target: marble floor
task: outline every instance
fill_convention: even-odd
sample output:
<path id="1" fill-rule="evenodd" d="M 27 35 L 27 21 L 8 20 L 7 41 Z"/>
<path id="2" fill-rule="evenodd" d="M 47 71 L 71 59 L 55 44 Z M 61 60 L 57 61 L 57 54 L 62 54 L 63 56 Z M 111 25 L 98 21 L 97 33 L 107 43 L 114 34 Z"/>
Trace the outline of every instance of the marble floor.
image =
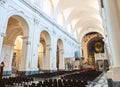
<path id="1" fill-rule="evenodd" d="M 103 73 L 99 78 L 98 80 L 91 83 L 88 87 L 108 87 L 107 80 L 106 73 Z"/>

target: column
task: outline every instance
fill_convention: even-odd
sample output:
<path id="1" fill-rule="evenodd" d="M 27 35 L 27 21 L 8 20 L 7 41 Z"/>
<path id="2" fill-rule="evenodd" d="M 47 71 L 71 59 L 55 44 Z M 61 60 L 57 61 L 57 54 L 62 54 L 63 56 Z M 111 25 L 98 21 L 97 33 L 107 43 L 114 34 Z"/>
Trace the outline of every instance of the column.
<path id="1" fill-rule="evenodd" d="M 109 77 L 112 78 L 113 81 L 120 81 L 120 77 L 119 79 L 120 75 L 120 49 L 119 44 L 120 46 L 120 39 L 119 41 L 120 35 L 120 29 L 118 16 L 117 11 L 116 9 L 118 9 L 114 6 L 116 6 L 115 3 L 116 0 L 103 0 L 105 9 L 106 18 L 107 22 L 106 20 L 107 28 L 107 33 L 109 40 L 112 54 L 113 62 L 113 64 L 110 71 L 108 73 L 108 79 Z"/>
<path id="2" fill-rule="evenodd" d="M 84 44 L 83 47 L 83 53 L 84 63 L 88 58 L 88 53 L 87 44 Z"/>
<path id="3" fill-rule="evenodd" d="M 12 63 L 14 50 L 14 45 L 12 44 L 8 44 L 10 45 L 4 45 L 5 49 L 4 51 L 5 51 L 4 57 L 5 65 L 4 70 L 6 71 L 11 71 L 12 67 Z M 11 73 L 12 72 L 10 72 L 10 73 Z"/>
<path id="4" fill-rule="evenodd" d="M 60 70 L 64 70 L 65 69 L 65 65 L 64 60 L 65 62 L 64 58 L 63 54 L 64 55 L 63 49 L 60 49 L 59 52 L 59 68 Z"/>
<path id="5" fill-rule="evenodd" d="M 32 42 L 30 48 L 31 46 L 30 50 L 32 51 L 30 51 L 29 64 L 30 62 L 29 67 L 32 72 L 30 73 L 38 73 L 38 69 L 39 71 L 38 66 L 38 50 L 40 42 L 39 43 L 40 39 L 39 41 L 40 37 L 39 34 L 40 36 L 39 32 L 40 34 L 40 30 L 38 30 L 42 28 L 38 26 L 39 24 L 39 20 L 35 17 L 31 22 L 31 27 L 29 36 L 31 37 L 29 38 L 31 41 Z M 37 33 L 38 33 L 38 34 L 37 35 Z"/>
<path id="6" fill-rule="evenodd" d="M 44 61 L 44 69 L 46 70 L 50 70 L 50 60 L 51 62 L 50 58 L 51 54 L 50 56 L 51 48 L 50 44 L 48 45 L 46 45 L 45 60 Z"/>
<path id="7" fill-rule="evenodd" d="M 39 42 L 37 35 L 35 40 L 35 35 L 33 35 L 34 39 L 31 40 L 32 43 L 31 44 L 29 54 L 30 56 L 28 58 L 29 70 L 30 68 L 31 74 L 35 74 L 38 73 L 39 69 L 38 68 L 38 61 L 40 63 L 38 59 L 39 57 L 38 51 L 39 45 L 38 40 Z"/>
<path id="8" fill-rule="evenodd" d="M 82 43 L 79 43 L 79 44 L 80 56 L 81 58 L 83 56 L 82 51 Z"/>
<path id="9" fill-rule="evenodd" d="M 3 38 L 5 37 L 5 33 L 0 33 L 0 63 L 2 61 L 1 58 L 2 49 L 3 43 Z"/>
<path id="10" fill-rule="evenodd" d="M 27 59 L 28 61 L 28 48 L 30 44 L 29 40 L 28 42 L 28 37 L 26 36 L 27 37 L 22 37 L 23 41 L 22 46 L 22 53 L 20 61 L 19 71 L 26 71 L 28 68 L 28 64 L 29 66 Z"/>
<path id="11" fill-rule="evenodd" d="M 51 56 L 51 67 L 52 71 L 56 71 L 57 70 L 56 61 L 57 61 L 56 58 L 57 60 L 56 55 L 57 47 L 57 43 L 55 42 L 58 42 L 54 39 L 56 39 L 56 33 L 54 31 L 53 34 L 55 36 L 50 37 L 52 38 L 51 41 L 51 49 L 52 47 Z"/>
<path id="12" fill-rule="evenodd" d="M 104 39 L 105 45 L 104 43 L 105 56 L 106 58 L 104 59 L 108 59 L 109 65 L 110 66 L 114 65 L 113 64 L 113 61 L 111 53 L 110 44 L 109 45 L 108 40 L 105 40 L 109 38 L 106 37 L 106 39 Z"/>

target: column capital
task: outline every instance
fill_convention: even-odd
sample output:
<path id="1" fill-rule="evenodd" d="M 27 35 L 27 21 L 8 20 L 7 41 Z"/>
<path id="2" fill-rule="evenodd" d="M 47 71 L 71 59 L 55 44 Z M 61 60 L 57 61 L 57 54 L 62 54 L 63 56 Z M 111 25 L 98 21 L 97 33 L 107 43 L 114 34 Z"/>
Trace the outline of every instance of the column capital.
<path id="1" fill-rule="evenodd" d="M 51 45 L 52 44 L 47 44 L 46 47 L 47 48 L 50 50 L 52 50 Z"/>
<path id="2" fill-rule="evenodd" d="M 31 42 L 29 41 L 26 42 L 27 45 L 31 45 Z"/>
<path id="3" fill-rule="evenodd" d="M 63 49 L 59 49 L 59 50 L 63 55 L 64 53 Z"/>
<path id="4" fill-rule="evenodd" d="M 64 51 L 62 51 L 62 54 L 64 54 Z"/>
<path id="5" fill-rule="evenodd" d="M 39 24 L 39 20 L 36 18 L 33 19 L 34 24 L 38 24 L 37 25 Z"/>
<path id="6" fill-rule="evenodd" d="M 24 40 L 22 41 L 27 44 L 25 45 L 31 45 L 31 41 L 28 41 L 29 36 L 25 36 L 20 38 Z"/>
<path id="7" fill-rule="evenodd" d="M 52 45 L 50 44 L 46 44 L 46 47 L 50 47 Z"/>
<path id="8" fill-rule="evenodd" d="M 28 36 L 25 36 L 21 37 L 21 39 L 28 39 L 30 37 Z"/>
<path id="9" fill-rule="evenodd" d="M 59 51 L 63 51 L 63 49 L 59 49 Z"/>

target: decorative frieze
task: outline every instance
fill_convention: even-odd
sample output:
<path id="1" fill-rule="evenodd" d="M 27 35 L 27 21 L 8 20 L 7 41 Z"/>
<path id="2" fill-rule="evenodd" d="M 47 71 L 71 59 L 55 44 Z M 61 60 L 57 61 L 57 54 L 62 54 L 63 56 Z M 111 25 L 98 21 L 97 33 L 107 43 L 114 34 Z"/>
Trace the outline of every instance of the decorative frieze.
<path id="1" fill-rule="evenodd" d="M 38 25 L 39 24 L 39 20 L 36 18 L 35 17 L 33 21 L 35 22 L 33 23 Z"/>

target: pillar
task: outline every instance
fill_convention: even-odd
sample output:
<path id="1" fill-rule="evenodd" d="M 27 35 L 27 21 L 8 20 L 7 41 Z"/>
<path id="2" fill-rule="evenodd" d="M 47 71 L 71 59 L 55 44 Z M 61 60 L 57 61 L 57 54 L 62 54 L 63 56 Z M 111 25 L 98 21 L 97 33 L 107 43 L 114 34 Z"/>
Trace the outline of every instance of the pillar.
<path id="1" fill-rule="evenodd" d="M 85 44 L 81 47 L 83 47 L 83 53 L 84 63 L 88 58 L 88 53 L 87 44 Z"/>
<path id="2" fill-rule="evenodd" d="M 0 63 L 2 60 L 1 56 L 2 57 L 1 55 L 2 51 L 3 39 L 5 37 L 5 33 L 0 33 Z"/>
<path id="3" fill-rule="evenodd" d="M 48 70 L 52 70 L 49 68 L 51 67 L 50 64 L 50 55 L 51 57 L 50 53 L 51 49 L 50 45 L 46 45 L 45 57 L 44 64 L 44 69 L 48 71 Z"/>
<path id="4" fill-rule="evenodd" d="M 20 61 L 19 71 L 24 71 L 27 72 L 25 71 L 30 70 L 28 69 L 29 65 L 28 59 L 29 57 L 29 45 L 32 44 L 28 41 L 28 37 L 26 36 L 27 37 L 22 37 L 23 41 L 22 46 L 22 53 Z"/>
<path id="5" fill-rule="evenodd" d="M 52 35 L 54 35 L 50 37 L 52 38 L 51 41 L 51 49 L 52 47 L 51 56 L 51 68 L 52 72 L 57 71 L 57 67 L 56 63 L 57 59 L 56 56 L 57 58 L 56 54 L 57 55 L 56 53 L 57 49 L 57 45 L 56 41 L 57 43 L 56 38 L 56 33 L 54 31 Z"/>
<path id="6" fill-rule="evenodd" d="M 80 53 L 80 57 L 84 56 L 83 55 L 82 52 L 82 43 L 80 43 L 79 46 Z"/>
<path id="7" fill-rule="evenodd" d="M 104 39 L 105 45 L 104 46 L 105 52 L 105 56 L 107 60 L 108 58 L 109 66 L 111 66 L 113 65 L 113 61 L 111 52 L 110 45 L 108 42 L 108 40 L 105 40 L 108 39 L 107 37 L 105 38 L 107 39 Z"/>
<path id="8" fill-rule="evenodd" d="M 30 56 L 28 62 L 29 60 L 28 64 L 29 62 L 29 68 L 31 72 L 31 74 L 35 74 L 39 72 L 38 65 L 38 50 L 40 42 L 39 43 L 40 39 L 39 41 L 40 37 L 39 34 L 40 36 L 39 32 L 40 34 L 40 30 L 38 30 L 42 28 L 38 26 L 39 24 L 39 20 L 35 17 L 32 21 L 31 19 L 31 24 L 30 35 L 29 33 L 30 38 L 29 38 L 32 43 L 31 42 L 30 51 Z"/>
<path id="9" fill-rule="evenodd" d="M 60 70 L 64 70 L 65 69 L 65 65 L 64 60 L 65 62 L 64 58 L 63 54 L 64 55 L 63 49 L 60 49 L 59 52 L 59 68 Z"/>
<path id="10" fill-rule="evenodd" d="M 120 35 L 120 29 L 118 16 L 117 12 L 116 8 L 117 10 L 115 3 L 116 0 L 103 0 L 104 4 L 105 13 L 106 15 L 106 19 L 107 29 L 106 29 L 110 44 L 112 55 L 113 61 L 113 65 L 111 67 L 110 72 L 109 70 L 107 74 L 108 78 L 110 78 L 114 81 L 118 81 L 116 82 L 120 81 L 120 77 L 119 79 L 120 75 L 120 49 L 119 44 L 120 46 L 120 39 L 119 41 Z"/>
<path id="11" fill-rule="evenodd" d="M 8 75 L 12 74 L 12 62 L 14 49 L 14 46 L 12 42 L 8 42 L 12 44 L 3 44 L 2 51 L 2 59 L 3 57 L 2 61 L 3 60 L 5 65 L 4 70 L 4 75 Z"/>

